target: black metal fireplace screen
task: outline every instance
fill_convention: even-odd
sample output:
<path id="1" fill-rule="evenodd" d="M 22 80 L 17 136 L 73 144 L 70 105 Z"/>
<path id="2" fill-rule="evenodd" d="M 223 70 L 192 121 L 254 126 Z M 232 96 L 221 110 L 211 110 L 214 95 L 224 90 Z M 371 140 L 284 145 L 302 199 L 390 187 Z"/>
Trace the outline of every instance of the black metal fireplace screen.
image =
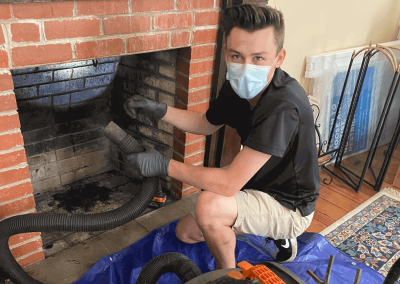
<path id="1" fill-rule="evenodd" d="M 321 134 L 319 130 L 320 125 L 318 124 L 319 110 L 318 106 L 314 104 L 312 106 L 315 111 L 316 108 L 316 121 L 315 125 L 318 141 L 317 141 L 319 164 L 321 168 L 329 174 L 331 180 L 325 179 L 323 182 L 328 185 L 332 180 L 332 175 L 339 179 L 351 187 L 358 192 L 363 182 L 372 187 L 375 191 L 379 191 L 381 187 L 388 169 L 391 159 L 400 139 L 400 115 L 389 143 L 383 154 L 384 158 L 379 169 L 372 166 L 374 160 L 377 156 L 377 152 L 385 123 L 388 117 L 389 111 L 395 111 L 392 106 L 399 82 L 400 71 L 400 67 L 393 50 L 400 50 L 400 47 L 390 46 L 371 46 L 354 51 L 349 64 L 346 76 L 334 119 L 329 132 L 329 139 L 322 141 Z M 393 74 L 389 91 L 386 98 L 381 94 L 385 100 L 382 111 L 379 116 L 371 144 L 368 149 L 366 159 L 362 169 L 361 174 L 355 172 L 352 168 L 345 164 L 343 158 L 348 141 L 351 129 L 354 125 L 354 120 L 362 89 L 371 59 L 377 53 L 383 54 L 389 61 Z M 351 102 L 348 108 L 343 104 L 343 100 L 350 73 L 352 70 L 354 59 L 361 54 L 363 55 L 361 67 L 359 68 L 354 90 L 351 97 Z M 342 132 L 339 146 L 333 147 L 332 140 L 337 126 L 339 113 L 347 112 L 347 115 Z M 372 182 L 365 179 L 368 171 L 371 172 Z M 334 169 L 328 168 L 327 163 L 334 162 Z"/>

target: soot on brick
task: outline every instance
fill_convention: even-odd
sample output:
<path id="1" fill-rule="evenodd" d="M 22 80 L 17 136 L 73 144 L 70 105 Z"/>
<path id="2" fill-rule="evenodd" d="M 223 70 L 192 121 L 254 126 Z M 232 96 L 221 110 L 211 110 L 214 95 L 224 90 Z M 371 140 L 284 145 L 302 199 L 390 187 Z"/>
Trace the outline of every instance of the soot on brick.
<path id="1" fill-rule="evenodd" d="M 112 190 L 106 187 L 97 185 L 96 183 L 87 183 L 85 184 L 77 184 L 72 186 L 71 188 L 64 192 L 53 195 L 54 200 L 59 202 L 58 208 L 62 208 L 68 212 L 72 212 L 78 209 L 83 209 L 86 213 L 91 209 L 98 203 L 105 203 L 109 200 Z"/>

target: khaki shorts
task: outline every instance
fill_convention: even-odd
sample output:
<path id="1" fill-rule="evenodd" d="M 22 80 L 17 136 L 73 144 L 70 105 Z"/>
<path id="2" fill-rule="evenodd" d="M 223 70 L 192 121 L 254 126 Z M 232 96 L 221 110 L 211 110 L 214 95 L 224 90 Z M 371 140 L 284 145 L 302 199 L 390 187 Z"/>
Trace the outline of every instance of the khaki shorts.
<path id="1" fill-rule="evenodd" d="M 314 213 L 307 216 L 303 217 L 298 209 L 295 211 L 289 209 L 283 206 L 272 197 L 266 193 L 260 191 L 248 189 L 249 190 L 240 191 L 235 195 L 238 209 L 238 216 L 232 228 L 236 234 L 250 234 L 268 237 L 275 239 L 284 239 L 295 238 L 303 233 L 311 223 Z M 194 209 L 191 213 L 195 218 Z"/>

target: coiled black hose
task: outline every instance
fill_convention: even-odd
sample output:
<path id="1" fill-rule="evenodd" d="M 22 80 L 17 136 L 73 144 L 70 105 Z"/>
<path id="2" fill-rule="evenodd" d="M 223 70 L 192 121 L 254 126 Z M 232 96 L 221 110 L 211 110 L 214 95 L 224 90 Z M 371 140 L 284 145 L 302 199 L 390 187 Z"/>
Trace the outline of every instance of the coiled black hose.
<path id="1" fill-rule="evenodd" d="M 393 284 L 398 283 L 397 281 L 399 280 L 400 274 L 400 259 L 398 259 L 392 266 L 389 270 L 387 275 L 383 283 L 384 284 Z"/>
<path id="2" fill-rule="evenodd" d="M 78 215 L 68 214 L 51 214 L 43 213 L 22 215 L 11 217 L 0 222 L 0 272 L 10 279 L 16 284 L 39 284 L 40 282 L 30 276 L 21 268 L 12 255 L 9 249 L 8 242 L 10 236 L 21 233 L 32 232 L 69 231 L 80 232 L 101 231 L 113 229 L 135 219 L 148 207 L 154 196 L 159 190 L 161 185 L 158 177 L 144 178 L 140 192 L 133 199 L 123 206 L 117 209 L 107 212 L 95 214 Z M 140 152 L 144 150 L 142 146 L 131 136 L 127 134 L 120 128 L 112 122 L 105 129 L 104 133 L 111 141 L 118 145 L 123 152 L 128 153 Z"/>
<path id="3" fill-rule="evenodd" d="M 183 283 L 185 283 L 198 276 L 202 274 L 198 266 L 192 262 L 189 258 L 182 254 L 178 253 L 165 253 L 154 258 L 144 266 L 137 279 L 136 284 L 156 284 L 159 278 L 164 274 L 170 272 L 175 273 Z"/>

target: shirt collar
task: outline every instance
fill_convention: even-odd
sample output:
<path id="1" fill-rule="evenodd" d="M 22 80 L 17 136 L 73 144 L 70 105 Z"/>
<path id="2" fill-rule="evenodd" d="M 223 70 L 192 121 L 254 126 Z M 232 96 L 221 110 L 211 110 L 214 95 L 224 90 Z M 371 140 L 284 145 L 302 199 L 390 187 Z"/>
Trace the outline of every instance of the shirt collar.
<path id="1" fill-rule="evenodd" d="M 278 88 L 284 86 L 284 82 L 286 78 L 285 74 L 281 68 L 279 66 L 277 69 L 276 67 L 274 74 L 271 84 L 276 88 Z"/>

